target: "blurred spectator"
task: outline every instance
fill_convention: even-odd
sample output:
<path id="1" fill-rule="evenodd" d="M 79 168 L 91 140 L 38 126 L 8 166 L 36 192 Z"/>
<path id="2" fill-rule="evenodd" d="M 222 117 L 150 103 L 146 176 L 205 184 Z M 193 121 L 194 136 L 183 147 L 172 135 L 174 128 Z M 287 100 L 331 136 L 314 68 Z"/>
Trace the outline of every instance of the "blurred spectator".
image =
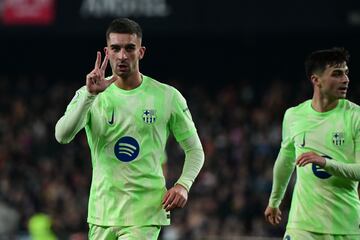
<path id="1" fill-rule="evenodd" d="M 55 240 L 57 239 L 54 234 L 51 228 L 52 228 L 52 222 L 51 218 L 47 215 L 42 213 L 37 213 L 30 217 L 28 227 L 30 235 L 32 240 Z"/>

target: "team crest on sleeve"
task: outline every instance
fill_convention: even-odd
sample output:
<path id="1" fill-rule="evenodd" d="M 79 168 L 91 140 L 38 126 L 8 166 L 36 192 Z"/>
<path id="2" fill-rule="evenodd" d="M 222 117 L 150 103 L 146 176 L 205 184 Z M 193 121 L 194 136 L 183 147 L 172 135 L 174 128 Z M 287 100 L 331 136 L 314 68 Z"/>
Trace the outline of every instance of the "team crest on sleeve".
<path id="1" fill-rule="evenodd" d="M 342 146 L 340 145 L 344 144 L 344 133 L 342 132 L 336 132 L 332 134 L 332 140 L 333 144 L 337 146 Z"/>
<path id="2" fill-rule="evenodd" d="M 156 122 L 156 110 L 152 109 L 147 109 L 143 111 L 143 115 L 142 117 L 144 122 L 148 124 L 152 124 Z"/>

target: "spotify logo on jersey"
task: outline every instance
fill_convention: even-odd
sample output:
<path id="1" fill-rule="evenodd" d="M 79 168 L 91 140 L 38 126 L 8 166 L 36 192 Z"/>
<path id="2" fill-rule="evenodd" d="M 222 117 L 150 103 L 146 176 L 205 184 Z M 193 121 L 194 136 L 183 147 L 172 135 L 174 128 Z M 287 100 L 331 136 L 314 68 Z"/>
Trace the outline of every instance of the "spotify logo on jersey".
<path id="1" fill-rule="evenodd" d="M 120 138 L 116 143 L 114 147 L 114 152 L 117 159 L 123 162 L 128 162 L 132 161 L 138 156 L 140 148 L 138 142 L 133 138 L 129 136 L 125 136 L 125 137 Z"/>
<path id="2" fill-rule="evenodd" d="M 315 164 L 312 164 L 312 170 L 315 176 L 321 179 L 327 179 L 331 177 L 332 175 L 328 173 L 322 168 L 319 166 Z M 333 159 L 328 156 L 321 156 L 324 157 L 330 160 L 331 159 Z"/>

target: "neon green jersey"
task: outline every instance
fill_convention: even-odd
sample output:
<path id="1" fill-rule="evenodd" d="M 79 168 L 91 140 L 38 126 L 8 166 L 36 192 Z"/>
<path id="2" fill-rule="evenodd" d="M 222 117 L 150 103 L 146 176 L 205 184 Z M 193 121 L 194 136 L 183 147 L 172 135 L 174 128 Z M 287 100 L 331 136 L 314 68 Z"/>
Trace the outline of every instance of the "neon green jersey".
<path id="1" fill-rule="evenodd" d="M 358 182 L 350 179 L 335 176 L 330 174 L 316 165 L 310 163 L 304 167 L 296 167 L 297 178 L 293 194 L 291 206 L 287 228 L 301 229 L 313 232 L 335 234 L 360 234 L 360 203 L 357 190 L 358 186 Z M 360 108 L 355 104 L 347 100 L 340 100 L 337 106 L 333 110 L 321 113 L 314 110 L 311 106 L 311 99 L 295 107 L 288 110 L 285 115 L 283 125 L 283 139 L 280 153 L 278 158 L 285 158 L 289 161 L 295 162 L 296 158 L 303 153 L 312 151 L 320 155 L 325 156 L 332 161 L 336 161 L 344 163 L 360 163 Z"/>
<path id="2" fill-rule="evenodd" d="M 166 191 L 165 182 L 161 165 L 165 158 L 165 146 L 170 132 L 174 135 L 177 141 L 181 141 L 197 133 L 185 100 L 175 88 L 158 82 L 144 75 L 140 86 L 132 90 L 123 90 L 112 84 L 103 92 L 94 97 L 90 97 L 85 87 L 78 90 L 76 95 L 67 108 L 67 112 L 83 98 L 92 98 L 87 114 L 77 128 L 78 130 L 85 127 L 92 158 L 93 173 L 88 208 L 88 223 L 104 226 L 160 225 L 166 225 L 170 223 L 169 214 L 162 208 L 162 200 Z"/>

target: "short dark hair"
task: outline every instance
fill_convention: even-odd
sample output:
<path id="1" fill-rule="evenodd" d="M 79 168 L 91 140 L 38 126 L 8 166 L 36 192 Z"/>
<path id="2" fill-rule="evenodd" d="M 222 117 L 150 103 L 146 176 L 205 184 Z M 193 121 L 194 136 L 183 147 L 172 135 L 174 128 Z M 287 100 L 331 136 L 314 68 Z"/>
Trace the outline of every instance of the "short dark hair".
<path id="1" fill-rule="evenodd" d="M 342 64 L 349 61 L 350 56 L 348 51 L 344 48 L 342 48 L 334 47 L 334 48 L 322 50 L 315 51 L 313 52 L 306 58 L 305 63 L 305 69 L 306 75 L 308 79 L 311 79 L 311 75 L 315 73 L 321 73 L 325 70 L 327 66 L 334 66 Z"/>
<path id="2" fill-rule="evenodd" d="M 138 36 L 136 37 L 142 38 L 142 30 L 139 24 L 136 22 L 127 18 L 119 18 L 113 20 L 108 27 L 106 33 L 106 38 L 108 41 L 110 33 L 120 33 L 135 34 Z"/>

